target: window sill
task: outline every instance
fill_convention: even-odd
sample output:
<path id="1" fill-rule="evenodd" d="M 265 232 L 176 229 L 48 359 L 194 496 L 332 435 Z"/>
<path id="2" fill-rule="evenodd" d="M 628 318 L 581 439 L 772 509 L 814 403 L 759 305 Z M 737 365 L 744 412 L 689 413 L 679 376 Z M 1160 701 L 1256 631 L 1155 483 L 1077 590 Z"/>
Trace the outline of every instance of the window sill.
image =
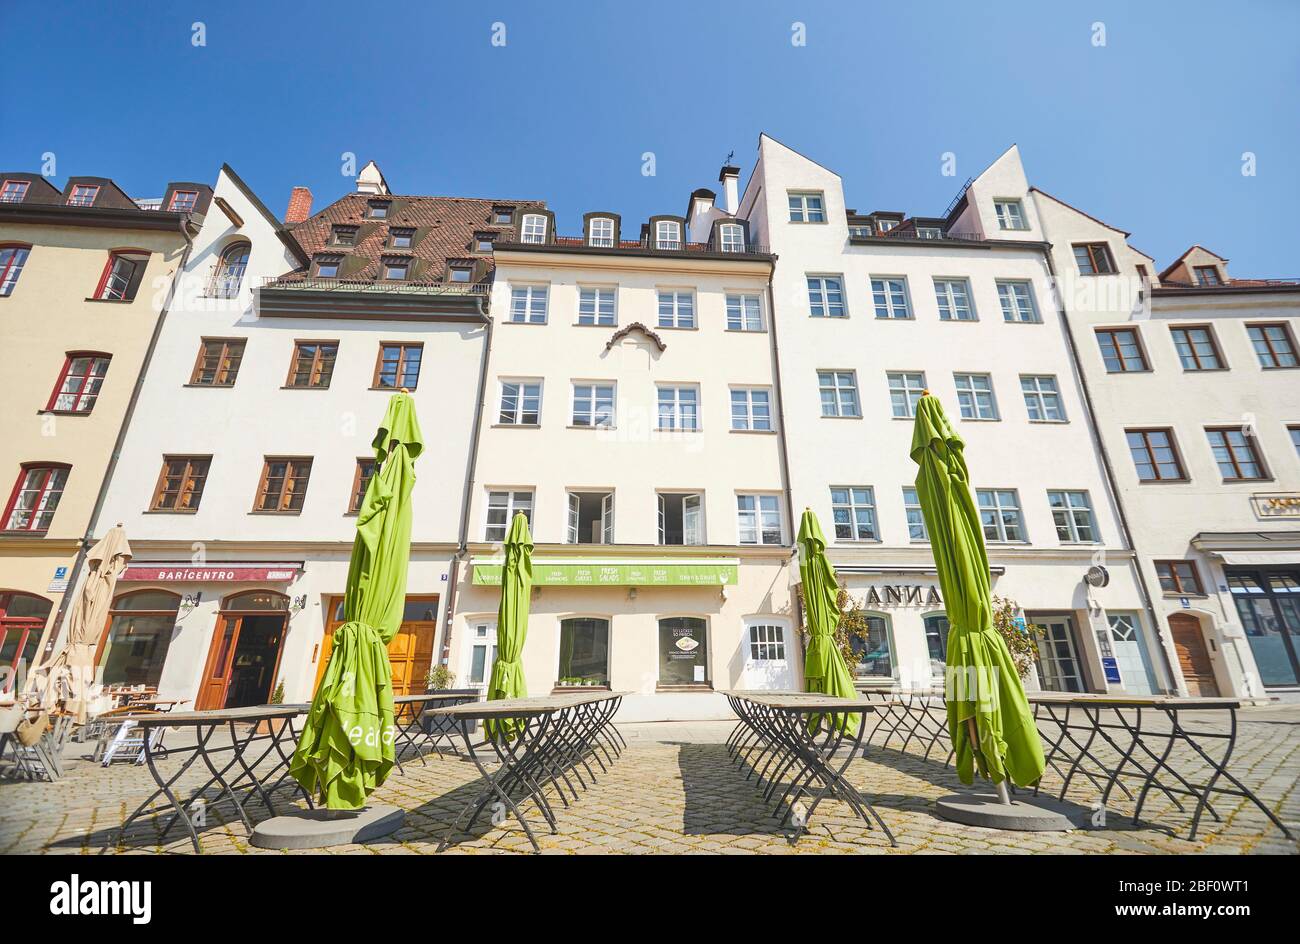
<path id="1" fill-rule="evenodd" d="M 25 538 L 38 537 L 42 538 L 48 535 L 48 529 L 46 530 L 0 530 L 0 538 Z"/>
<path id="2" fill-rule="evenodd" d="M 130 304 L 136 299 L 132 298 L 114 299 L 104 298 L 97 298 L 90 297 L 83 299 L 87 302 L 91 302 L 113 304 Z"/>
<path id="3" fill-rule="evenodd" d="M 915 317 L 911 315 L 902 316 L 882 315 L 877 314 L 874 319 L 877 322 L 901 322 L 916 321 Z"/>
<path id="4" fill-rule="evenodd" d="M 611 691 L 611 686 L 608 683 L 599 685 L 567 685 L 553 684 L 551 695 L 560 695 L 587 692 L 607 692 Z"/>
<path id="5" fill-rule="evenodd" d="M 1300 364 L 1296 365 L 1279 365 L 1267 366 L 1261 365 L 1261 369 L 1267 371 L 1276 371 L 1300 369 Z"/>
<path id="6" fill-rule="evenodd" d="M 709 693 L 714 690 L 711 682 L 695 683 L 671 684 L 656 682 L 656 692 L 671 693 Z"/>
<path id="7" fill-rule="evenodd" d="M 1022 319 L 1012 319 L 1004 317 L 1004 324 L 1037 325 L 1045 324 L 1041 318 L 1030 319 L 1028 320 Z"/>
<path id="8" fill-rule="evenodd" d="M 1192 479 L 1184 477 L 1175 479 L 1139 479 L 1139 485 L 1161 485 L 1184 484 L 1189 484 Z"/>
<path id="9" fill-rule="evenodd" d="M 79 411 L 75 410 L 63 410 L 43 409 L 37 411 L 37 415 L 73 416 L 91 416 L 92 410 Z"/>
<path id="10" fill-rule="evenodd" d="M 492 423 L 489 428 L 496 429 L 541 429 L 541 423 L 528 424 L 520 423 Z"/>
<path id="11" fill-rule="evenodd" d="M 659 325 L 657 325 L 655 330 L 676 331 L 699 331 L 699 326 Z"/>
<path id="12" fill-rule="evenodd" d="M 1032 424 L 1043 425 L 1066 425 L 1070 422 L 1067 420 L 1057 420 L 1035 419 L 1029 419 L 1028 422 Z"/>
<path id="13" fill-rule="evenodd" d="M 616 425 L 589 425 L 571 424 L 566 428 L 573 430 L 596 431 L 604 430 L 609 431 L 618 429 Z"/>
<path id="14" fill-rule="evenodd" d="M 395 393 L 401 392 L 404 389 L 409 393 L 413 393 L 418 389 L 415 385 L 404 387 L 399 387 L 371 386 L 367 388 L 369 391 Z"/>
<path id="15" fill-rule="evenodd" d="M 742 334 L 763 334 L 767 333 L 766 328 L 756 329 L 725 328 L 723 333 Z"/>
<path id="16" fill-rule="evenodd" d="M 501 322 L 501 324 L 523 326 L 544 326 L 549 322 L 545 321 L 528 321 L 506 320 Z"/>
<path id="17" fill-rule="evenodd" d="M 1183 367 L 1182 369 L 1185 374 L 1212 373 L 1221 372 L 1226 372 L 1231 369 L 1227 367 L 1207 368 L 1191 368 Z"/>
<path id="18" fill-rule="evenodd" d="M 184 388 L 205 389 L 232 389 L 235 385 L 234 383 L 222 384 L 209 384 L 189 382 L 182 385 Z"/>
<path id="19" fill-rule="evenodd" d="M 1274 482 L 1276 478 L 1270 477 L 1246 478 L 1242 478 L 1222 479 L 1222 485 L 1231 485 L 1248 484 L 1252 485 L 1257 484 Z"/>
<path id="20" fill-rule="evenodd" d="M 776 430 L 737 429 L 732 429 L 728 431 L 734 434 L 751 435 L 758 435 L 767 436 L 776 434 Z"/>
<path id="21" fill-rule="evenodd" d="M 570 326 L 577 327 L 612 328 L 618 328 L 619 326 L 617 322 L 609 323 L 595 323 L 573 322 Z"/>
<path id="22" fill-rule="evenodd" d="M 655 433 L 678 433 L 695 434 L 704 432 L 702 427 L 689 428 L 679 427 L 656 427 L 654 430 Z"/>
<path id="23" fill-rule="evenodd" d="M 992 417 L 988 418 L 976 417 L 959 417 L 960 422 L 983 423 L 992 423 L 1001 422 L 1001 417 Z"/>
<path id="24" fill-rule="evenodd" d="M 275 517 L 296 517 L 302 514 L 302 510 L 292 511 L 265 511 L 253 510 L 248 513 L 249 515 Z"/>
<path id="25" fill-rule="evenodd" d="M 833 542 L 837 545 L 857 546 L 866 545 L 879 545 L 883 543 L 883 540 L 879 538 L 861 539 L 846 539 L 837 537 Z"/>
<path id="26" fill-rule="evenodd" d="M 823 414 L 820 419 L 847 420 L 861 420 L 865 417 L 861 415 L 829 415 Z"/>
<path id="27" fill-rule="evenodd" d="M 313 391 L 325 391 L 329 389 L 329 385 L 317 386 L 302 386 L 284 385 L 279 389 L 286 390 Z"/>
<path id="28" fill-rule="evenodd" d="M 185 510 L 175 509 L 145 509 L 142 513 L 146 515 L 193 515 L 197 514 L 198 508 Z"/>
<path id="29" fill-rule="evenodd" d="M 980 319 L 976 318 L 961 319 L 953 318 L 946 318 L 940 317 L 940 324 L 976 324 L 980 323 Z"/>
<path id="30" fill-rule="evenodd" d="M 1209 595 L 1202 592 L 1188 592 L 1162 591 L 1162 599 L 1174 599 L 1185 598 L 1203 600 L 1209 599 Z"/>

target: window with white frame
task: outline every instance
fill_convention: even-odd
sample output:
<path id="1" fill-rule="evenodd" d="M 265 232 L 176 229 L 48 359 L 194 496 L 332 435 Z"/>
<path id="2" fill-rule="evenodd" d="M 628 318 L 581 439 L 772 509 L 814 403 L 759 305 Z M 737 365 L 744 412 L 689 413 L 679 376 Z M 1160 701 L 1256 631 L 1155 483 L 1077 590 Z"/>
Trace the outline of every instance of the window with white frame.
<path id="1" fill-rule="evenodd" d="M 782 530 L 779 497 L 775 495 L 759 494 L 737 494 L 738 527 L 738 543 L 754 545 L 780 545 L 782 541 Z"/>
<path id="2" fill-rule="evenodd" d="M 701 493 L 663 492 L 657 495 L 658 515 L 658 536 L 660 545 L 704 545 L 704 513 Z"/>
<path id="3" fill-rule="evenodd" d="M 822 417 L 861 417 L 855 371 L 824 370 L 817 371 Z"/>
<path id="4" fill-rule="evenodd" d="M 611 383 L 584 383 L 574 382 L 573 387 L 573 404 L 572 425 L 583 427 L 613 427 L 615 420 L 615 385 Z"/>
<path id="5" fill-rule="evenodd" d="M 542 381 L 504 380 L 501 383 L 501 397 L 498 423 L 502 425 L 539 425 L 540 413 L 542 391 Z"/>
<path id="6" fill-rule="evenodd" d="M 532 528 L 533 494 L 532 490 L 489 490 L 484 539 L 487 542 L 499 543 L 505 540 L 511 522 L 516 513 L 523 513 Z"/>
<path id="7" fill-rule="evenodd" d="M 521 233 L 521 242 L 540 244 L 546 242 L 546 235 L 547 221 L 545 216 L 540 214 L 527 214 L 523 217 Z"/>
<path id="8" fill-rule="evenodd" d="M 699 388 L 692 385 L 657 385 L 657 413 L 659 430 L 671 430 L 694 431 L 699 430 Z"/>
<path id="9" fill-rule="evenodd" d="M 1049 422 L 1066 422 L 1066 417 L 1056 378 L 1052 375 L 1021 375 L 1020 380 L 1022 392 L 1030 421 Z"/>
<path id="10" fill-rule="evenodd" d="M 669 290 L 665 289 L 658 292 L 658 328 L 695 328 L 696 324 L 694 291 L 686 290 Z"/>
<path id="11" fill-rule="evenodd" d="M 612 326 L 616 324 L 615 304 L 616 290 L 611 287 L 594 287 L 586 286 L 579 288 L 579 304 L 577 321 L 578 325 L 591 325 Z"/>
<path id="12" fill-rule="evenodd" d="M 655 239 L 655 248 L 663 250 L 677 250 L 681 248 L 681 227 L 677 221 L 661 220 L 656 222 Z"/>
<path id="13" fill-rule="evenodd" d="M 614 219 L 604 217 L 597 217 L 590 220 L 589 225 L 589 245 L 596 247 L 614 247 Z"/>
<path id="14" fill-rule="evenodd" d="M 831 497 L 835 537 L 837 541 L 875 541 L 879 539 L 873 487 L 865 486 L 831 486 Z"/>
<path id="15" fill-rule="evenodd" d="M 989 541 L 1004 543 L 1017 543 L 1025 541 L 1023 520 L 1016 489 L 977 489 L 977 500 L 985 538 Z"/>
<path id="16" fill-rule="evenodd" d="M 514 285 L 511 289 L 510 321 L 514 323 L 528 323 L 539 324 L 546 323 L 549 285 Z"/>
<path id="17" fill-rule="evenodd" d="M 999 280 L 996 284 L 1001 308 L 1005 321 L 1010 322 L 1033 323 L 1039 322 L 1040 318 L 1034 301 L 1031 286 L 1028 281 Z"/>
<path id="18" fill-rule="evenodd" d="M 1096 531 L 1088 491 L 1049 490 L 1047 494 L 1058 538 L 1063 543 L 1092 543 L 1096 541 Z"/>
<path id="19" fill-rule="evenodd" d="M 786 654 L 784 632 L 784 628 L 777 624 L 751 624 L 749 632 L 750 650 L 750 660 L 755 661 L 786 661 Z"/>
<path id="20" fill-rule="evenodd" d="M 1003 230 L 1024 230 L 1028 228 L 1025 222 L 1022 204 L 1019 199 L 995 199 L 994 206 L 999 228 Z"/>
<path id="21" fill-rule="evenodd" d="M 846 317 L 844 300 L 842 276 L 818 276 L 810 275 L 806 277 L 811 317 Z"/>
<path id="22" fill-rule="evenodd" d="M 961 417 L 968 420 L 999 420 L 990 374 L 981 373 L 954 373 L 954 377 Z"/>
<path id="23" fill-rule="evenodd" d="M 744 228 L 737 224 L 724 224 L 719 227 L 719 239 L 721 251 L 726 252 L 745 252 Z"/>
<path id="24" fill-rule="evenodd" d="M 903 493 L 904 507 L 910 542 L 928 542 L 929 539 L 923 512 L 917 492 L 916 487 L 906 486 L 902 489 Z"/>
<path id="25" fill-rule="evenodd" d="M 888 387 L 890 395 L 892 416 L 896 418 L 910 418 L 916 415 L 917 404 L 927 388 L 926 380 L 924 372 L 887 372 Z"/>
<path id="26" fill-rule="evenodd" d="M 568 516 L 566 534 L 566 544 L 614 544 L 614 492 L 569 491 L 568 496 Z"/>
<path id="27" fill-rule="evenodd" d="M 770 400 L 770 391 L 766 388 L 738 388 L 734 387 L 730 389 L 731 403 L 731 429 L 741 431 L 759 431 L 768 432 L 773 430 Z"/>
<path id="28" fill-rule="evenodd" d="M 789 222 L 806 223 L 824 223 L 826 218 L 823 192 L 788 191 Z"/>
<path id="29" fill-rule="evenodd" d="M 964 279 L 943 279 L 937 278 L 933 281 L 941 320 L 970 321 L 976 320 L 976 315 L 970 300 L 969 283 Z"/>
<path id="30" fill-rule="evenodd" d="M 905 277 L 873 277 L 871 280 L 872 294 L 876 317 L 880 319 L 908 319 L 912 317 L 908 303 Z"/>
<path id="31" fill-rule="evenodd" d="M 736 294 L 726 294 L 726 305 L 727 329 L 735 331 L 763 331 L 763 324 L 761 302 L 760 296 L 756 294 Z"/>

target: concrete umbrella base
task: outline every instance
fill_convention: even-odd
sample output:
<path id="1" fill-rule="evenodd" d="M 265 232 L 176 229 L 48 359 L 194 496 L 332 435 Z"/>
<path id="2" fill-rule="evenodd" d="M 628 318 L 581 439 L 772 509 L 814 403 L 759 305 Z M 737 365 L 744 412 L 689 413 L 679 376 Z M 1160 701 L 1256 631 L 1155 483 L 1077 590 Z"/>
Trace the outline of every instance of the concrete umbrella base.
<path id="1" fill-rule="evenodd" d="M 405 813 L 402 809 L 389 805 L 375 804 L 356 811 L 335 811 L 317 809 L 290 815 L 274 817 L 259 824 L 254 828 L 250 841 L 254 847 L 276 849 L 312 849 L 340 845 L 368 842 L 393 833 L 404 825 Z"/>
<path id="2" fill-rule="evenodd" d="M 1085 824 L 1088 811 L 1080 807 L 1044 798 L 1013 799 L 1009 802 L 997 794 L 957 794 L 944 797 L 936 801 L 936 812 L 945 819 L 963 824 L 1003 830 L 1056 832 L 1069 831 Z"/>

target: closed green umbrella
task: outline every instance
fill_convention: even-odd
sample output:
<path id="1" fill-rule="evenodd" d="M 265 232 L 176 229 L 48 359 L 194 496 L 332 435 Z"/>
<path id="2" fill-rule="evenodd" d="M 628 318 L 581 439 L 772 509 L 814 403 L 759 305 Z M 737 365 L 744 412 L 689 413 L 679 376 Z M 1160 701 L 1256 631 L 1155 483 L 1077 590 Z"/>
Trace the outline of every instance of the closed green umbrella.
<path id="1" fill-rule="evenodd" d="M 404 392 L 393 395 L 373 443 L 376 466 L 361 504 L 344 599 L 344 624 L 335 631 L 332 653 L 291 762 L 290 773 L 310 793 L 320 796 L 331 811 L 362 808 L 369 794 L 384 782 L 394 763 L 393 730 L 394 719 L 393 696 L 388 647 L 400 627 L 405 602 L 412 516 L 410 497 L 415 482 L 414 461 L 424 447 L 412 399 Z"/>
<path id="2" fill-rule="evenodd" d="M 834 638 L 842 615 L 838 602 L 839 586 L 833 568 L 825 554 L 826 541 L 817 518 L 811 509 L 804 509 L 798 537 L 803 606 L 809 639 L 805 660 L 805 687 L 808 692 L 851 698 L 857 698 L 852 676 Z M 855 713 L 834 718 L 834 723 L 842 727 L 861 724 L 861 715 Z M 812 718 L 814 726 L 821 718 Z"/>
<path id="3" fill-rule="evenodd" d="M 523 697 L 528 693 L 521 659 L 527 633 L 529 602 L 532 580 L 532 556 L 533 544 L 525 515 L 516 513 L 504 544 L 504 560 L 497 626 L 497 649 L 487 690 L 487 700 L 496 700 Z M 514 737 L 518 730 L 518 721 L 506 719 L 499 722 L 487 721 L 487 732 L 492 736 Z"/>
<path id="4" fill-rule="evenodd" d="M 910 456 L 919 466 L 915 484 L 929 535 L 949 623 L 946 696 L 949 730 L 956 753 L 958 774 L 963 783 L 972 784 L 974 769 L 997 785 L 1009 779 L 1020 787 L 1036 783 L 1044 770 L 1044 758 L 1038 733 L 1020 679 L 1005 642 L 993 625 L 989 566 L 979 514 L 970 492 L 963 440 L 952 428 L 938 399 L 926 393 L 918 402 Z"/>

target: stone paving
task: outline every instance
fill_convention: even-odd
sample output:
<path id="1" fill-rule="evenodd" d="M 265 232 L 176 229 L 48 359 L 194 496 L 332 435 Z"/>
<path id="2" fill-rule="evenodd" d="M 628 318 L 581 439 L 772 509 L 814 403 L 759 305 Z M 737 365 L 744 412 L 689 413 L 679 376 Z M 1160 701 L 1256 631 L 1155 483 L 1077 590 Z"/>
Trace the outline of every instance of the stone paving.
<path id="1" fill-rule="evenodd" d="M 703 722 L 621 726 L 629 747 L 606 774 L 567 808 L 555 802 L 559 833 L 551 836 L 534 810 L 529 817 L 544 853 L 888 854 L 1017 853 L 1110 853 L 1114 854 L 1239 853 L 1297 854 L 1300 847 L 1285 838 L 1250 802 L 1222 796 L 1214 801 L 1222 822 L 1205 817 L 1197 841 L 1186 840 L 1189 817 L 1165 802 L 1150 803 L 1137 827 L 1124 816 L 1124 803 L 1108 815 L 1106 825 L 1062 834 L 1018 834 L 956 825 L 934 816 L 933 800 L 961 788 L 952 769 L 936 758 L 876 745 L 851 764 L 849 776 L 893 830 L 900 847 L 892 849 L 878 829 L 868 829 L 839 801 L 824 802 L 798 845 L 790 846 L 752 783 L 729 761 L 723 744 L 731 724 Z M 0 854 L 96 853 L 115 840 L 119 824 L 154 787 L 146 769 L 122 764 L 106 770 L 85 760 L 71 759 L 67 777 L 56 783 L 0 782 Z M 412 757 L 376 794 L 377 801 L 399 805 L 407 811 L 407 824 L 397 833 L 375 844 L 331 848 L 334 854 L 433 854 L 455 815 L 475 791 L 477 775 L 472 763 L 452 755 L 431 755 L 424 764 Z M 1300 705 L 1243 710 L 1234 773 L 1300 835 Z M 446 854 L 529 853 L 531 846 L 513 818 L 496 825 L 479 823 L 472 834 L 460 834 Z M 193 854 L 181 828 L 159 839 L 160 816 L 135 825 L 115 852 Z M 221 822 L 226 808 L 218 803 L 201 835 L 205 853 L 268 853 L 250 846 L 243 824 Z M 280 812 L 296 808 L 287 790 L 276 797 Z M 1082 787 L 1068 798 L 1085 806 L 1095 801 Z M 182 782 L 194 790 L 205 778 L 191 771 Z M 254 802 L 247 807 L 254 820 L 269 814 Z M 87 753 L 85 746 L 73 744 L 70 758 Z"/>

